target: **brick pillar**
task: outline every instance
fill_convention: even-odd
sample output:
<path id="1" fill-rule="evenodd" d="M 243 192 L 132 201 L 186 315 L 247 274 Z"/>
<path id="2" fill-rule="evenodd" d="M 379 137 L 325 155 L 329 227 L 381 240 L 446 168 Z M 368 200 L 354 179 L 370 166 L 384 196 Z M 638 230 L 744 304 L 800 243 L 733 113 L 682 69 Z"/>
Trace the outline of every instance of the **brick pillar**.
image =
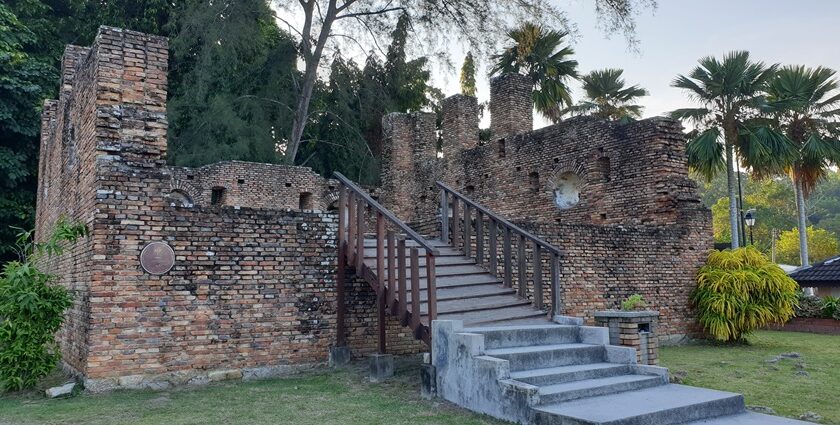
<path id="1" fill-rule="evenodd" d="M 435 115 L 431 113 L 415 112 L 410 114 L 400 113 L 392 113 L 383 117 L 383 128 L 384 138 L 381 175 L 382 187 L 381 203 L 387 208 L 391 209 L 399 218 L 407 222 L 428 219 L 430 214 L 434 214 L 437 203 L 433 188 L 437 174 L 436 137 Z"/>
<path id="2" fill-rule="evenodd" d="M 464 150 L 477 146 L 479 141 L 479 132 L 478 103 L 475 97 L 457 94 L 442 100 L 441 148 L 443 156 L 443 173 L 442 177 L 447 183 L 459 188 L 464 181 L 464 166 L 461 155 Z"/>
<path id="3" fill-rule="evenodd" d="M 106 152 L 109 157 L 130 163 L 134 166 L 158 168 L 164 166 L 167 147 L 167 126 L 166 112 L 168 55 L 168 42 L 167 38 L 117 28 L 101 26 L 93 47 L 96 56 L 97 112 L 97 150 Z"/>
<path id="4" fill-rule="evenodd" d="M 597 326 L 609 327 L 610 344 L 632 347 L 637 350 L 637 359 L 640 364 L 658 365 L 658 338 L 657 333 L 659 312 L 655 311 L 601 311 L 593 313 Z"/>
<path id="5" fill-rule="evenodd" d="M 491 133 L 494 140 L 510 137 L 517 134 L 533 130 L 533 100 L 532 95 L 533 85 L 529 77 L 518 74 L 505 74 L 490 79 L 490 93 Z"/>

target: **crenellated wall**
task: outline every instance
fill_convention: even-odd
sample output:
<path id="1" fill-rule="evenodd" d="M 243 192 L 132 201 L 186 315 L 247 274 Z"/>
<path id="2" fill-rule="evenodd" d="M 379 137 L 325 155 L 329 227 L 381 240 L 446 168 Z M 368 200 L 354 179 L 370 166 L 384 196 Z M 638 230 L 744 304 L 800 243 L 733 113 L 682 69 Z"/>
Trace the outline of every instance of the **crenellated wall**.
<path id="1" fill-rule="evenodd" d="M 434 161 L 409 161 L 408 155 L 392 159 L 387 144 L 383 164 L 383 178 L 394 197 L 384 198 L 386 207 L 395 207 L 402 219 L 422 224 L 424 233 L 437 234 L 438 195 L 429 190 L 437 178 L 498 214 L 543 237 L 568 252 L 562 263 L 561 294 L 564 314 L 585 317 L 591 321 L 593 311 L 617 307 L 622 299 L 636 292 L 644 296 L 653 309 L 662 311 L 661 329 L 666 338 L 677 338 L 697 331 L 688 296 L 695 286 L 695 275 L 712 246 L 711 214 L 700 202 L 695 184 L 689 179 L 684 135 L 678 122 L 662 117 L 625 123 L 606 121 L 591 117 L 578 117 L 532 131 L 531 86 L 523 75 L 507 75 L 491 79 L 491 140 L 479 143 L 476 100 L 460 94 L 442 101 L 441 157 Z M 385 118 L 391 129 L 390 145 L 431 144 L 435 136 L 429 129 L 415 127 L 407 114 L 392 114 Z"/>

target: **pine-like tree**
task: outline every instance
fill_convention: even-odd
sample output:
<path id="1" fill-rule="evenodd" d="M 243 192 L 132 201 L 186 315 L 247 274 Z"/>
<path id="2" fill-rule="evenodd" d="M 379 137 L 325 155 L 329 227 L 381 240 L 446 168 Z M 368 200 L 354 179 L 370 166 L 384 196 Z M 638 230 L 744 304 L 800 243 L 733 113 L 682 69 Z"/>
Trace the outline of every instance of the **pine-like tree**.
<path id="1" fill-rule="evenodd" d="M 473 56 L 471 52 L 468 52 L 461 68 L 460 79 L 461 93 L 467 96 L 476 96 L 476 70 Z"/>

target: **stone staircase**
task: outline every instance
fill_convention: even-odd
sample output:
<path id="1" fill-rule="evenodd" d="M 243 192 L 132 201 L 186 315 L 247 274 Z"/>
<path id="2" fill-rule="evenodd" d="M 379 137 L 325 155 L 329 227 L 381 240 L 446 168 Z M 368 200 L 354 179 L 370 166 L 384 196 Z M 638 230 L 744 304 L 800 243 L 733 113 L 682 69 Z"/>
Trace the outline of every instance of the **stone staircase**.
<path id="1" fill-rule="evenodd" d="M 633 348 L 608 345 L 608 336 L 606 328 L 546 323 L 529 325 L 464 327 L 463 322 L 441 320 L 433 322 L 433 364 L 436 368 L 438 395 L 463 407 L 517 423 L 554 425 L 613 424 L 631 425 L 654 424 L 795 424 L 804 422 L 747 412 L 742 395 L 668 383 L 668 372 L 666 368 L 636 364 L 636 354 Z"/>

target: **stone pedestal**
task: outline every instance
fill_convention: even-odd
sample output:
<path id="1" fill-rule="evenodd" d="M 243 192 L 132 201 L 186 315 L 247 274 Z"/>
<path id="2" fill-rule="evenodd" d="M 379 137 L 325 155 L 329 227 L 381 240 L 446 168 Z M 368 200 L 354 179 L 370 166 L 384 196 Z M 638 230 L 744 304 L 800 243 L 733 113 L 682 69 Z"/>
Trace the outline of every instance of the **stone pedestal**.
<path id="1" fill-rule="evenodd" d="M 331 345 L 329 353 L 329 367 L 341 367 L 345 366 L 350 363 L 351 359 L 351 353 L 350 348 L 345 346 L 344 347 L 332 346 Z"/>
<path id="2" fill-rule="evenodd" d="M 655 311 L 601 311 L 593 313 L 598 326 L 608 327 L 610 344 L 615 345 L 627 346 L 636 349 L 639 364 L 658 365 L 658 339 L 657 332 L 659 312 Z"/>
<path id="3" fill-rule="evenodd" d="M 394 359 L 393 355 L 387 354 L 372 354 L 369 356 L 370 378 L 370 382 L 376 383 L 381 382 L 393 376 L 394 374 Z"/>
<path id="4" fill-rule="evenodd" d="M 421 396 L 425 399 L 432 399 L 437 395 L 436 367 L 430 364 L 423 364 L 420 369 L 421 381 Z"/>

